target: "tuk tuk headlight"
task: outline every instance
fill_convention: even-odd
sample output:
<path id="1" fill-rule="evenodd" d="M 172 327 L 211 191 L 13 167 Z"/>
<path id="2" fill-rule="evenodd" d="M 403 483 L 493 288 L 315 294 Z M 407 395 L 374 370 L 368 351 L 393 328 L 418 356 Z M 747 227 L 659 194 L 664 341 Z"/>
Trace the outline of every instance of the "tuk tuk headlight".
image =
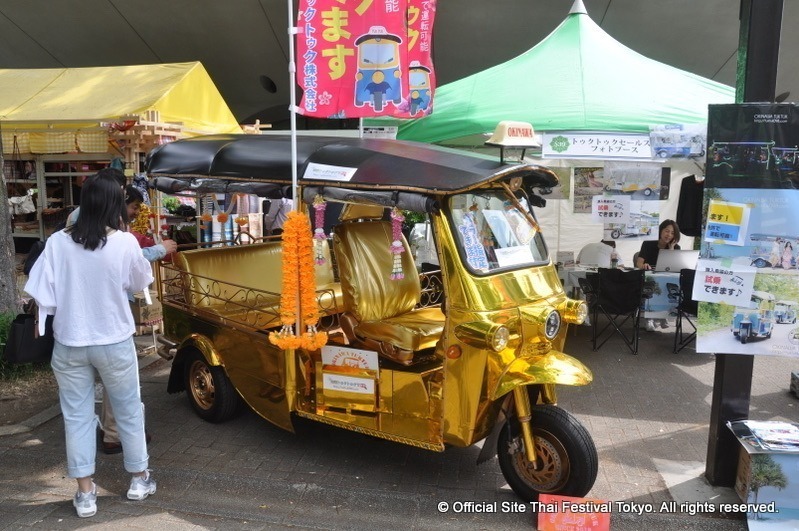
<path id="1" fill-rule="evenodd" d="M 504 326 L 499 326 L 494 330 L 492 335 L 489 340 L 490 345 L 493 350 L 498 352 L 504 350 L 508 343 L 510 338 L 510 332 L 508 328 Z"/>
<path id="2" fill-rule="evenodd" d="M 585 301 L 572 299 L 569 299 L 558 308 L 564 321 L 571 324 L 583 324 L 588 315 L 588 308 Z"/>
<path id="3" fill-rule="evenodd" d="M 558 333 L 560 329 L 561 323 L 561 316 L 556 310 L 552 310 L 547 317 L 544 327 L 544 333 L 547 339 L 552 340 Z"/>
<path id="4" fill-rule="evenodd" d="M 507 326 L 487 321 L 480 321 L 478 322 L 465 323 L 455 327 L 455 336 L 461 341 L 473 347 L 481 349 L 490 349 L 497 352 L 504 350 L 512 340 L 517 339 L 511 332 Z"/>

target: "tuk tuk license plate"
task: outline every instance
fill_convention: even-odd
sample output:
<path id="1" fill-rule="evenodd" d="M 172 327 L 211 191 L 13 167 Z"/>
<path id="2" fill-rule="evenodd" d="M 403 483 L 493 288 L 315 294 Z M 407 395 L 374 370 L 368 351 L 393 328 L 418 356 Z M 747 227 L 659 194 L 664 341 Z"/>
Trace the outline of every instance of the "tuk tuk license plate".
<path id="1" fill-rule="evenodd" d="M 370 412 L 377 411 L 377 371 L 366 369 L 356 369 L 345 367 L 317 364 L 317 389 L 322 391 L 317 396 L 317 405 L 323 408 L 327 407 Z"/>

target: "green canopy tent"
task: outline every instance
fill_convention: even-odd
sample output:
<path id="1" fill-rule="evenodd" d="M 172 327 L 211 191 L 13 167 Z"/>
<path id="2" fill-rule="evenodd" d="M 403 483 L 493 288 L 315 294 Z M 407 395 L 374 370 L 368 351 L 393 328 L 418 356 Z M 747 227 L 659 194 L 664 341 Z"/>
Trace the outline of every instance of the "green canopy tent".
<path id="1" fill-rule="evenodd" d="M 504 63 L 438 88 L 435 95 L 433 113 L 427 117 L 399 123 L 398 139 L 447 144 L 464 144 L 456 140 L 476 135 L 474 145 L 479 145 L 501 120 L 531 122 L 537 131 L 567 130 L 572 131 L 649 132 L 649 125 L 675 123 L 705 123 L 708 103 L 732 103 L 735 89 L 642 56 L 621 44 L 601 29 L 589 16 L 581 0 L 576 0 L 568 16 L 550 35 L 525 53 Z"/>
<path id="2" fill-rule="evenodd" d="M 435 95 L 433 113 L 426 117 L 405 122 L 393 121 L 389 123 L 399 127 L 397 138 L 434 143 L 471 150 L 485 151 L 498 155 L 498 149 L 483 145 L 500 121 L 511 120 L 531 123 L 537 132 L 572 131 L 621 133 L 649 133 L 650 126 L 662 124 L 706 124 L 708 103 L 734 103 L 733 88 L 645 57 L 621 44 L 600 28 L 588 15 L 582 0 L 575 1 L 567 17 L 551 34 L 525 53 L 506 62 L 438 88 Z M 603 225 L 592 222 L 590 214 L 574 213 L 570 201 L 551 201 L 547 208 L 538 210 L 539 221 L 547 230 L 547 241 L 554 258 L 556 250 L 577 251 L 584 245 L 604 238 Z M 661 219 L 675 218 L 681 179 L 692 173 L 701 174 L 702 170 L 692 161 L 668 160 L 671 169 L 671 193 L 668 200 L 658 202 Z M 622 238 L 617 243 L 617 249 L 627 265 L 631 265 L 633 253 L 639 250 L 640 242 L 637 238 Z M 544 163 L 554 166 L 604 166 L 602 161 L 552 160 Z M 380 120 L 378 125 L 388 125 L 389 120 Z"/>

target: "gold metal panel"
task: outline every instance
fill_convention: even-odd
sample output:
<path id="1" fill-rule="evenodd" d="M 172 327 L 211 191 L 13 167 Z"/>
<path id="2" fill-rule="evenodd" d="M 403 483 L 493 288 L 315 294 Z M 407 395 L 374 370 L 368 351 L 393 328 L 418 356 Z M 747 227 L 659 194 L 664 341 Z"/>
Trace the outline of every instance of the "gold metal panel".
<path id="1" fill-rule="evenodd" d="M 552 383 L 567 385 L 586 385 L 592 381 L 593 376 L 590 370 L 578 360 L 561 352 L 551 350 L 544 355 L 518 358 L 509 365 L 500 379 L 495 389 L 491 390 L 491 399 L 497 399 L 519 386 L 531 384 Z"/>
<path id="2" fill-rule="evenodd" d="M 359 433 L 368 435 L 387 440 L 428 450 L 439 452 L 443 452 L 445 448 L 443 443 L 438 443 L 415 439 L 378 429 L 369 426 L 363 425 L 361 420 L 346 418 L 338 418 L 328 415 L 323 416 L 303 411 L 297 411 L 297 415 L 303 417 L 327 424 Z"/>
<path id="3" fill-rule="evenodd" d="M 168 337 L 180 338 L 178 355 L 173 363 L 178 362 L 187 349 L 194 348 L 200 351 L 211 365 L 222 366 L 239 394 L 255 412 L 271 423 L 289 431 L 293 431 L 290 414 L 290 406 L 286 392 L 287 386 L 285 369 L 287 365 L 285 357 L 286 353 L 270 344 L 264 333 L 243 331 L 227 326 L 223 323 L 213 322 L 171 306 L 164 306 L 165 320 L 170 330 L 166 330 Z M 173 335 L 181 330 L 190 330 L 194 332 L 186 335 Z"/>

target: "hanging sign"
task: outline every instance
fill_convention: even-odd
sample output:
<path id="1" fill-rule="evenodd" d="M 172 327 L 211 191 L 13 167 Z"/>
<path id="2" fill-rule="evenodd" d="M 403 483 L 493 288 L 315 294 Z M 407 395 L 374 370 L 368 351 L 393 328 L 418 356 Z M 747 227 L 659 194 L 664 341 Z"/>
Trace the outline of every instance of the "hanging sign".
<path id="1" fill-rule="evenodd" d="M 301 0 L 299 4 L 297 48 L 297 81 L 304 93 L 298 110 L 302 115 L 326 118 L 348 118 L 386 116 L 405 118 L 421 117 L 431 112 L 435 78 L 431 56 L 432 34 L 436 0 Z"/>
<path id="2" fill-rule="evenodd" d="M 623 160 L 651 160 L 650 136 L 646 134 L 563 132 L 543 132 L 542 153 L 543 158 L 549 158 Z"/>
<path id="3" fill-rule="evenodd" d="M 799 305 L 799 253 L 799 211 L 796 207 L 799 201 L 799 161 L 796 156 L 799 147 L 799 108 L 794 104 L 746 104 L 710 105 L 709 112 L 705 193 L 709 200 L 700 260 L 697 268 L 693 296 L 699 302 L 697 352 L 717 352 L 758 355 L 767 354 L 799 357 L 799 329 L 796 325 L 796 309 Z"/>
<path id="4" fill-rule="evenodd" d="M 745 204 L 720 201 L 710 199 L 705 234 L 705 241 L 731 245 L 744 246 L 744 236 L 746 235 L 749 221 L 750 209 L 749 205 Z"/>
<path id="5" fill-rule="evenodd" d="M 614 223 L 627 224 L 630 220 L 630 196 L 611 196 L 595 195 L 592 199 L 592 221 L 596 223 L 604 223 L 602 224 Z"/>
<path id="6" fill-rule="evenodd" d="M 739 264 L 732 264 L 730 260 L 714 260 L 700 259 L 697 263 L 694 285 L 692 296 L 694 300 L 726 304 L 736 306 L 748 306 L 753 290 L 756 268 Z"/>

